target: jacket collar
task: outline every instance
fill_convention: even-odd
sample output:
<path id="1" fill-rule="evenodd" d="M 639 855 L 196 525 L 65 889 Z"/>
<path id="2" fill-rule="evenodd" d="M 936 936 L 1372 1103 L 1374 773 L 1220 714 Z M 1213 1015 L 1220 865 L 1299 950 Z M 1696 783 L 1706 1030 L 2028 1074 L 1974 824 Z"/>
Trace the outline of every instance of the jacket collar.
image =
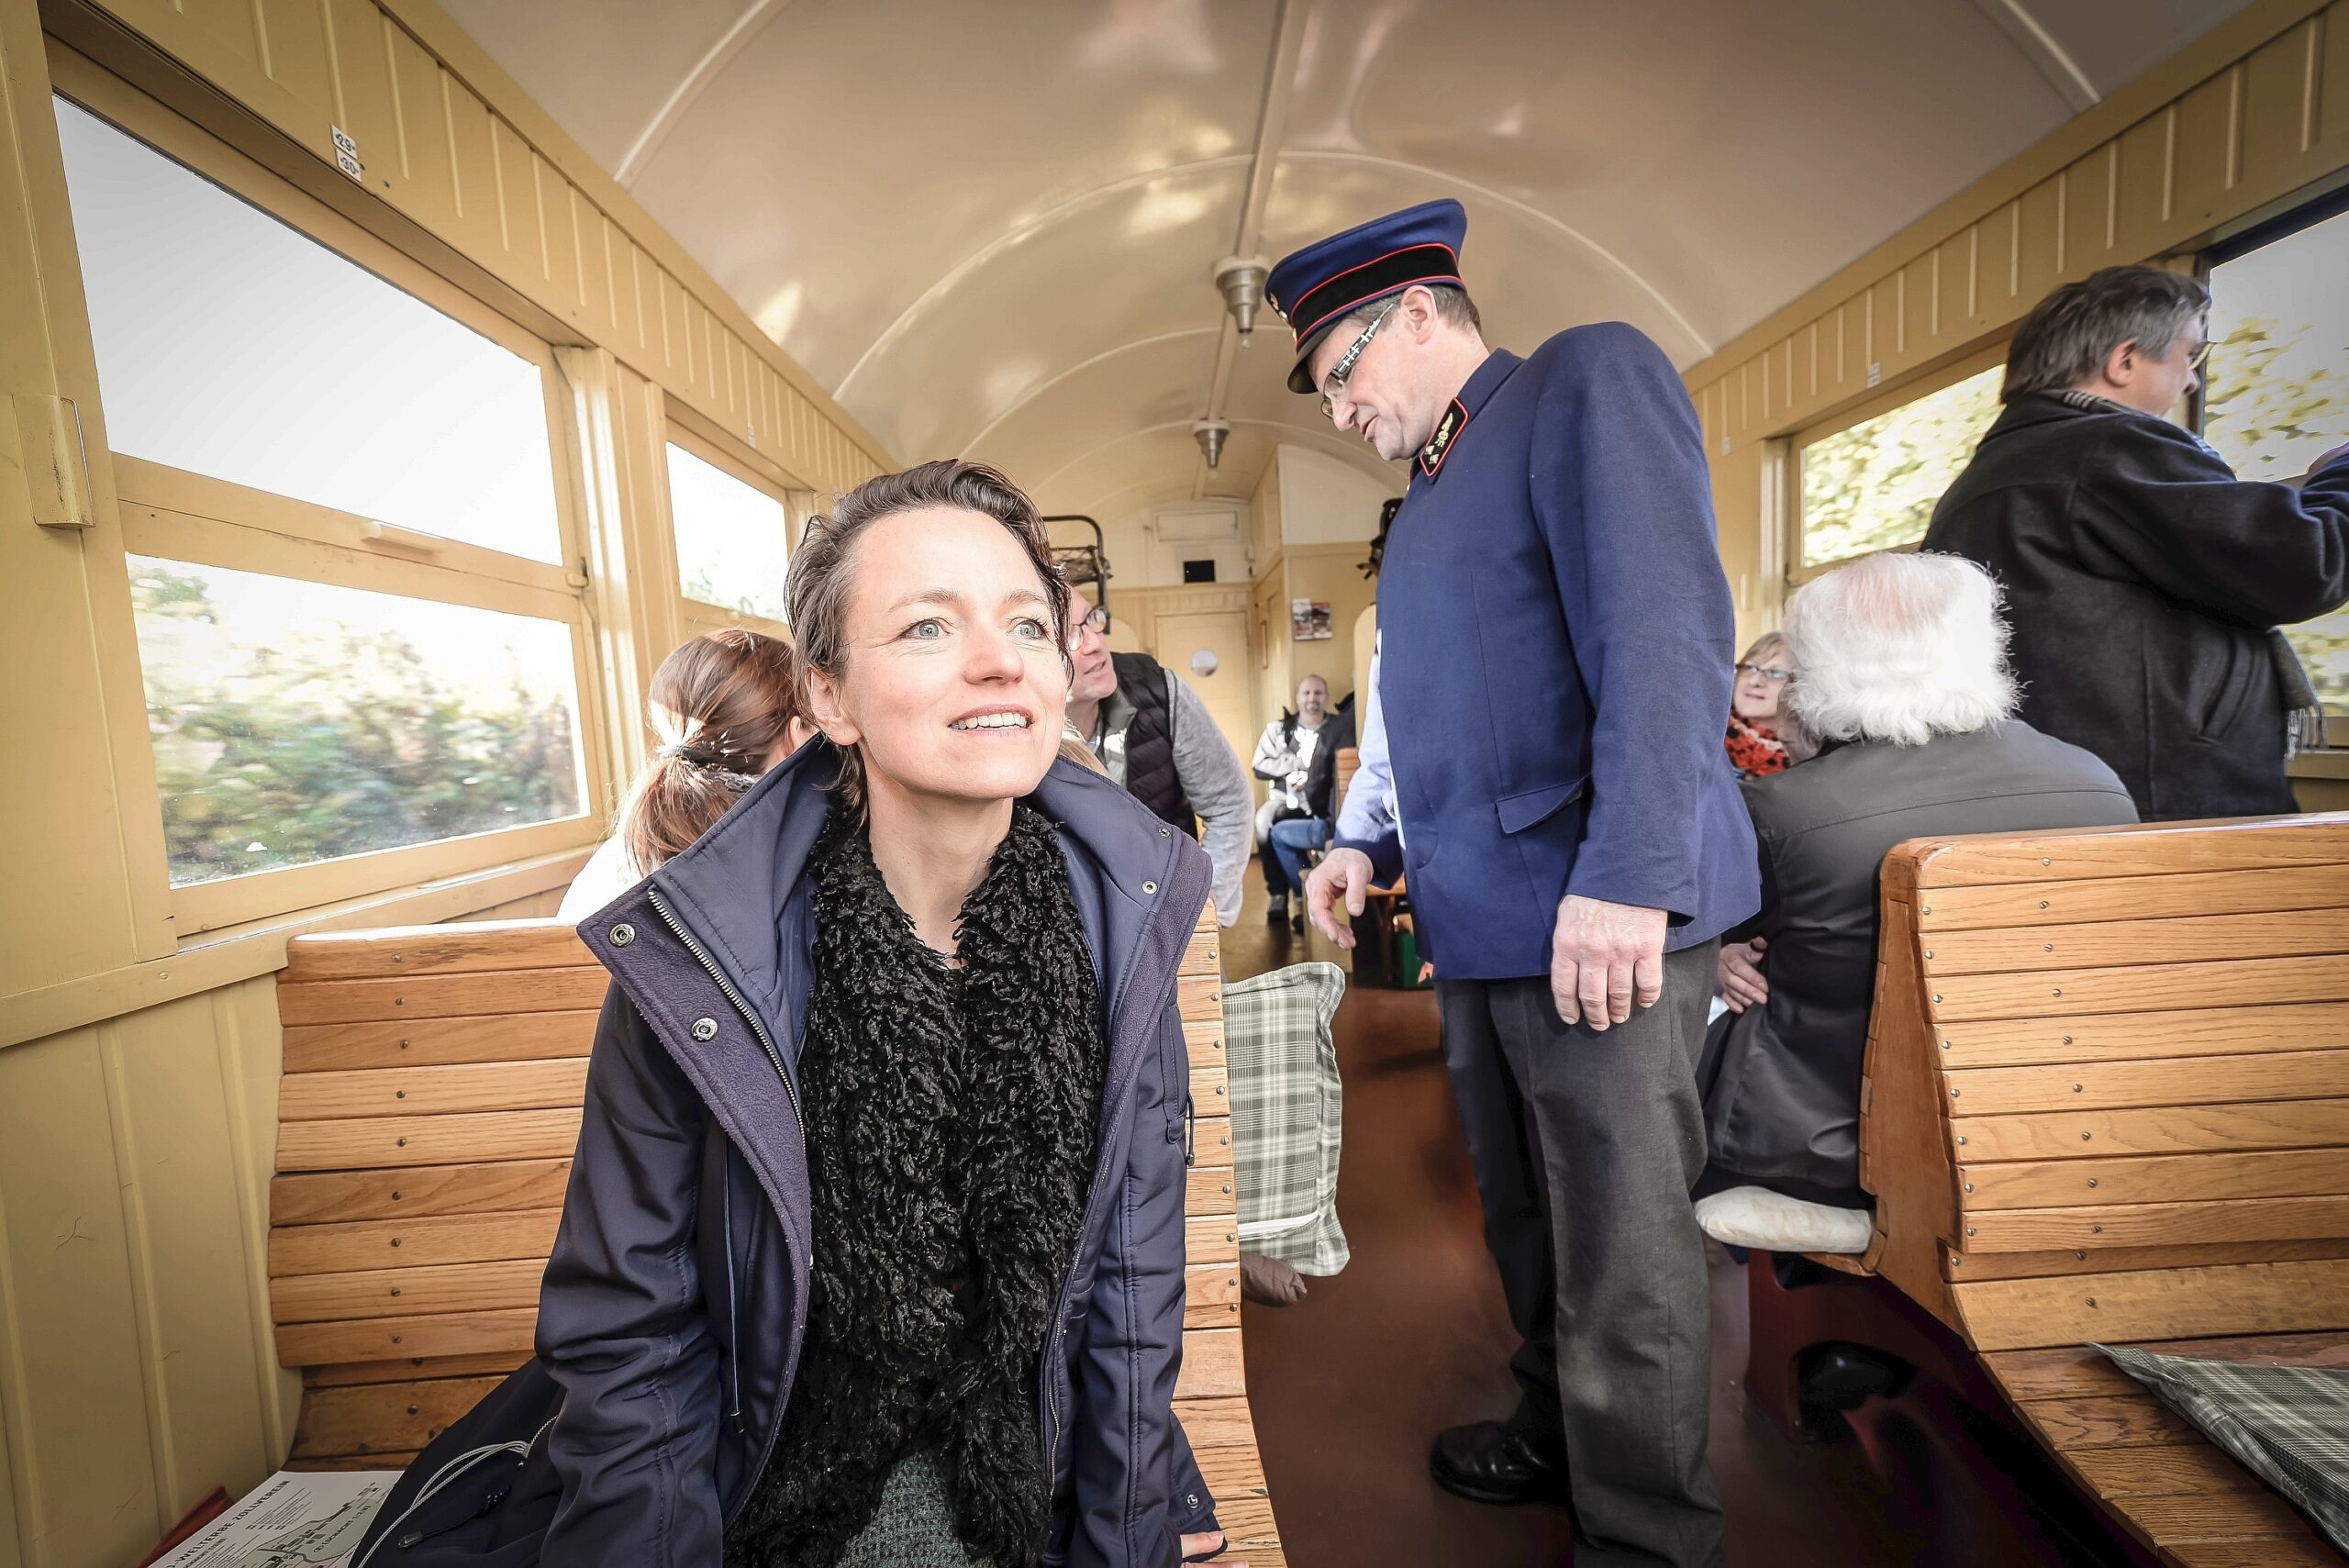
<path id="1" fill-rule="evenodd" d="M 1506 350 L 1495 350 L 1469 378 L 1441 417 L 1414 462 L 1419 473 L 1431 482 L 1437 479 L 1454 445 L 1472 419 L 1523 361 Z"/>

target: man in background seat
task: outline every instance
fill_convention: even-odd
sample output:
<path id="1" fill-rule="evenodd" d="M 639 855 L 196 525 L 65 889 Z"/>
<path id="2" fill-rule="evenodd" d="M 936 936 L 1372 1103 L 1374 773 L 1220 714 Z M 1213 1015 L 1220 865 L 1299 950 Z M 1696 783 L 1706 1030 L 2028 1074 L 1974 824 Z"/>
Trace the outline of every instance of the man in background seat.
<path id="1" fill-rule="evenodd" d="M 2105 762 L 2016 718 L 1995 583 L 1976 565 L 1954 556 L 1885 552 L 1835 570 L 1802 587 L 1788 603 L 1784 635 L 1795 674 L 1781 706 L 1820 750 L 1812 761 L 1742 785 L 1759 840 L 1763 911 L 1722 942 L 1718 980 L 1728 1008 L 1709 1029 L 1702 1083 L 1710 1162 L 1697 1215 L 1717 1240 L 1784 1251 L 1864 1251 L 1870 1228 L 1857 1171 L 1860 1084 L 1873 997 L 1878 932 L 1878 870 L 1892 846 L 1914 837 L 2116 825 L 2138 819 L 2128 792 Z"/>
<path id="2" fill-rule="evenodd" d="M 2292 647 L 2276 628 L 2327 614 L 2349 599 L 2349 444 L 2320 456 L 2300 485 L 2239 481 L 2214 450 L 2165 417 L 2197 387 L 2207 344 L 2208 292 L 2194 278 L 2143 265 L 2109 268 L 2057 290 L 2033 308 L 2014 337 L 2000 396 L 2005 408 L 1938 507 L 1921 548 L 1962 555 L 1987 567 L 2005 587 L 2023 717 L 2044 732 L 2091 750 L 2115 770 L 2149 821 L 2296 811 L 2285 769 L 2296 734 L 2316 744 L 2322 713 Z"/>

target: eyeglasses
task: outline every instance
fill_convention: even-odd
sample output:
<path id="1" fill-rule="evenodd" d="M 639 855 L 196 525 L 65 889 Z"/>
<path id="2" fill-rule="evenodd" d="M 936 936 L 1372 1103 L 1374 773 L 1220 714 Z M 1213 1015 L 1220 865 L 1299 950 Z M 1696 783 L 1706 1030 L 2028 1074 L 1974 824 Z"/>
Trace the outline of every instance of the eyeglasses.
<path id="1" fill-rule="evenodd" d="M 1319 402 L 1325 417 L 1334 417 L 1335 399 L 1342 394 L 1356 362 L 1369 343 L 1400 302 L 1399 297 L 1382 309 L 1370 324 L 1353 342 L 1336 362 L 1324 379 L 1324 390 Z"/>
<path id="2" fill-rule="evenodd" d="M 1111 624 L 1110 614 L 1105 606 L 1094 606 L 1075 622 L 1075 630 L 1080 633 L 1085 630 L 1091 630 L 1106 635 L 1108 631 Z"/>
<path id="3" fill-rule="evenodd" d="M 1742 662 L 1734 667 L 1738 673 L 1752 673 L 1774 683 L 1786 683 L 1795 679 L 1795 671 L 1767 667 Z"/>
<path id="4" fill-rule="evenodd" d="M 2188 365 L 2190 370 L 2199 373 L 2205 370 L 2214 345 L 2213 341 L 2207 339 L 2188 357 Z"/>

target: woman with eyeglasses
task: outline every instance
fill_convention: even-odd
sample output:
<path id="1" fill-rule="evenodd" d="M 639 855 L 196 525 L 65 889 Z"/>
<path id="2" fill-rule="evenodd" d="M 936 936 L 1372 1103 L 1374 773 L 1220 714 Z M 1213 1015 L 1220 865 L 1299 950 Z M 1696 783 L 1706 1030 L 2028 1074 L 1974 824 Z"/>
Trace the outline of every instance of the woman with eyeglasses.
<path id="1" fill-rule="evenodd" d="M 1793 676 L 1786 642 L 1779 633 L 1773 630 L 1753 642 L 1736 665 L 1731 713 L 1724 745 L 1741 780 L 1783 772 L 1793 760 L 1780 733 L 1783 695 Z"/>

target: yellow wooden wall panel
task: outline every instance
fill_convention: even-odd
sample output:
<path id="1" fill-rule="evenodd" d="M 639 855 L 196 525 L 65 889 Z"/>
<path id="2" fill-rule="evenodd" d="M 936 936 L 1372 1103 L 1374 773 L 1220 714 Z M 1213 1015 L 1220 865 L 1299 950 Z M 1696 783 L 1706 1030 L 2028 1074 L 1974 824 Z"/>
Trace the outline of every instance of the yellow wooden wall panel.
<path id="1" fill-rule="evenodd" d="M 323 13 L 330 38 L 329 73 L 330 103 L 335 123 L 354 139 L 364 170 L 366 189 L 385 196 L 405 175 L 398 116 L 395 108 L 387 21 L 370 0 L 325 0 Z"/>
<path id="2" fill-rule="evenodd" d="M 2239 177 L 2253 185 L 2271 185 L 2294 173 L 2315 145 L 2317 106 L 2313 93 L 2322 61 L 2323 19 L 2315 17 L 2254 52 L 2244 64 Z"/>
<path id="3" fill-rule="evenodd" d="M 454 224 L 443 234 L 469 256 L 495 270 L 506 249 L 499 204 L 488 108 L 463 83 L 442 68 L 438 73 L 452 174 Z"/>
<path id="4" fill-rule="evenodd" d="M 103 1027 L 117 1165 L 150 1386 L 165 1520 L 175 1519 L 218 1485 L 239 1496 L 277 1467 L 261 1412 L 273 1374 L 252 1333 L 258 1305 L 250 1296 L 251 1250 L 263 1240 L 248 1232 L 239 1181 L 239 1153 L 229 1102 L 237 1088 L 222 1060 L 215 1014 L 229 999 L 208 993 L 135 1013 Z"/>
<path id="5" fill-rule="evenodd" d="M 331 109 L 330 74 L 324 16 L 318 0 L 258 0 L 256 32 L 267 75 L 297 101 L 322 111 Z"/>
<path id="6" fill-rule="evenodd" d="M 534 180 L 534 155 L 515 129 L 503 119 L 493 117 L 490 125 L 492 162 L 503 231 L 503 246 L 510 279 L 535 295 L 543 295 L 548 277 L 548 266 L 541 236 L 540 205 Z"/>
<path id="7" fill-rule="evenodd" d="M 0 1051 L 0 1369 L 18 1474 L 29 1485 L 17 1499 L 23 1533 L 38 1543 L 36 1560 L 62 1564 L 131 1562 L 143 1556 L 167 1524 L 158 1499 L 131 1274 L 97 1028 L 93 1026 Z"/>
<path id="8" fill-rule="evenodd" d="M 2178 104 L 2175 128 L 2174 170 L 2167 221 L 2189 233 L 2209 228 L 2221 218 L 2229 196 L 2239 179 L 2244 70 L 2240 64 L 2188 93 Z"/>
<path id="9" fill-rule="evenodd" d="M 2343 0 L 2319 15 L 2321 52 L 2316 75 L 2316 140 L 2330 162 L 2349 155 L 2349 0 Z"/>
<path id="10" fill-rule="evenodd" d="M 403 210 L 439 233 L 453 233 L 458 223 L 456 178 L 450 143 L 447 108 L 441 89 L 442 68 L 409 34 L 386 20 L 384 31 L 391 64 L 392 100 L 397 138 L 399 177 L 391 185 L 390 197 Z"/>
<path id="11" fill-rule="evenodd" d="M 530 153 L 530 175 L 540 233 L 546 302 L 557 314 L 574 323 L 580 322 L 582 300 L 578 279 L 578 261 L 572 187 L 557 170 L 533 150 Z"/>
<path id="12" fill-rule="evenodd" d="M 2171 234 L 2177 117 L 2175 105 L 2134 126 L 2119 139 L 2110 203 L 2107 262 L 2147 257 L 2158 251 Z"/>
<path id="13" fill-rule="evenodd" d="M 2030 304 L 2052 289 L 2063 275 L 2069 218 L 2070 185 L 2068 171 L 2035 184 L 2017 200 L 2014 208 L 2016 228 L 2013 292 L 2009 304 L 2013 316 L 2027 311 Z"/>

